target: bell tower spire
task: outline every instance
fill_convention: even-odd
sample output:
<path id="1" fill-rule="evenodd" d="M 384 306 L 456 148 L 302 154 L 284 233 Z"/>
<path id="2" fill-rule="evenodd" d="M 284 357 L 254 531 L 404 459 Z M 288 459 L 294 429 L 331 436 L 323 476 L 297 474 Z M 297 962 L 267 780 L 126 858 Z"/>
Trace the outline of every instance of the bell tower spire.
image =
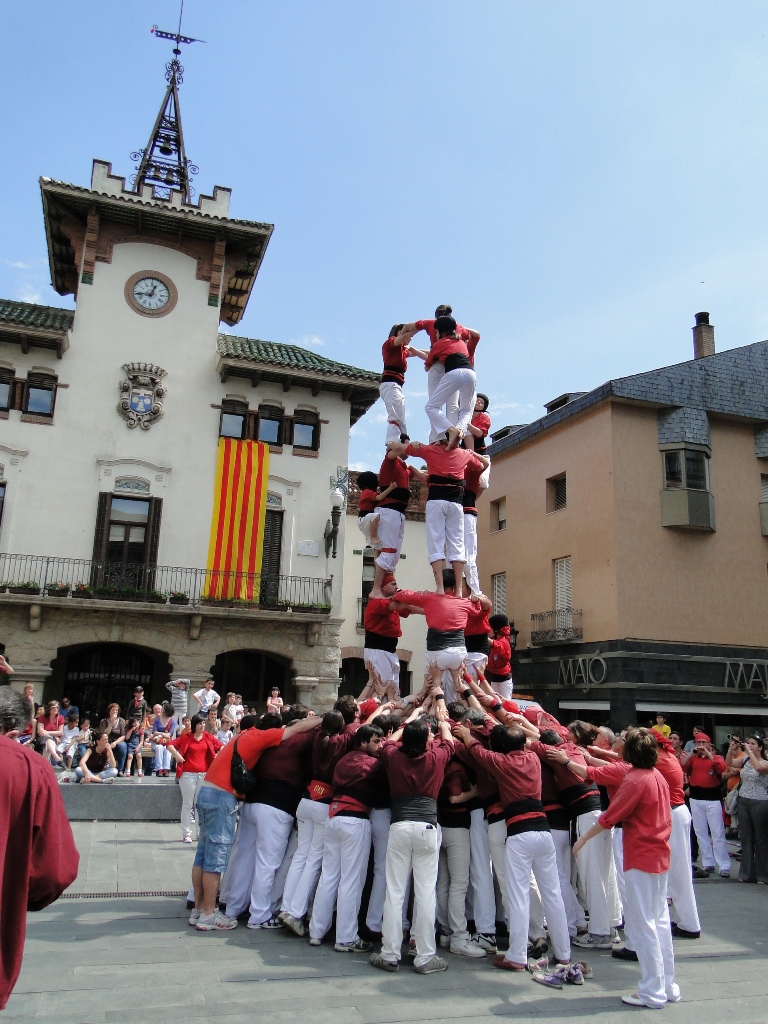
<path id="1" fill-rule="evenodd" d="M 139 162 L 132 181 L 133 191 L 139 193 L 145 184 L 151 184 L 157 197 L 169 200 L 173 190 L 181 191 L 184 204 L 190 204 L 193 191 L 189 178 L 198 172 L 198 167 L 188 160 L 184 145 L 179 98 L 179 87 L 182 83 L 184 70 L 179 60 L 181 54 L 180 45 L 206 41 L 184 36 L 180 32 L 184 5 L 182 0 L 177 33 L 164 32 L 153 25 L 152 32 L 157 38 L 174 40 L 173 59 L 166 64 L 166 78 L 168 85 L 148 142 L 146 147 L 131 154 L 131 159 Z"/>

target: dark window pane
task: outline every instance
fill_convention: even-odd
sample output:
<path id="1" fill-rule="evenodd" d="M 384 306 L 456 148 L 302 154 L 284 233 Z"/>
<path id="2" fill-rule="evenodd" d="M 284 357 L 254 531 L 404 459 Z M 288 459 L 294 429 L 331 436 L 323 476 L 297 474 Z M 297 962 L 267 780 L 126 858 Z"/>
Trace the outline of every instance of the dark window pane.
<path id="1" fill-rule="evenodd" d="M 7 409 L 9 405 L 10 391 L 10 382 L 6 381 L 0 381 L 0 409 Z"/>
<path id="2" fill-rule="evenodd" d="M 4 502 L 6 490 L 6 484 L 0 484 L 0 524 L 2 523 L 2 519 Z"/>
<path id="3" fill-rule="evenodd" d="M 670 488 L 683 487 L 682 470 L 680 452 L 676 451 L 664 452 L 665 478 L 665 487 Z"/>
<path id="4" fill-rule="evenodd" d="M 686 486 L 690 489 L 707 490 L 706 473 L 706 458 L 703 452 L 686 450 L 685 454 L 686 472 Z"/>
<path id="5" fill-rule="evenodd" d="M 276 444 L 280 444 L 280 431 L 281 423 L 279 420 L 267 418 L 260 416 L 259 423 L 259 431 L 258 440 L 265 443 Z"/>
<path id="6" fill-rule="evenodd" d="M 310 448 L 314 448 L 314 433 L 315 429 L 314 425 L 294 422 L 294 440 L 293 442 L 295 446 Z"/>
<path id="7" fill-rule="evenodd" d="M 36 387 L 29 387 L 27 399 L 27 412 L 35 414 L 47 415 L 51 414 L 53 406 L 53 390 Z"/>
<path id="8" fill-rule="evenodd" d="M 242 414 L 222 413 L 221 422 L 220 436 L 240 439 L 243 435 L 243 430 L 245 418 Z"/>

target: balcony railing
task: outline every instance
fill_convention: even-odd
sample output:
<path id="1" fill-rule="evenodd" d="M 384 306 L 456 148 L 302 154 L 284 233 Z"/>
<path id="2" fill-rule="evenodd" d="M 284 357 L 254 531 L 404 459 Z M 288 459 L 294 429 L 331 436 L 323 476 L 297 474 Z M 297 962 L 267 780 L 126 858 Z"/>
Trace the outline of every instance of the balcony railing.
<path id="1" fill-rule="evenodd" d="M 330 612 L 332 597 L 332 579 L 327 579 L 148 565 L 118 562 L 0 553 L 0 591 L 32 596 L 41 595 L 73 599 L 91 598 L 162 604 L 255 608 L 263 610 Z"/>
<path id="2" fill-rule="evenodd" d="M 582 609 L 566 608 L 531 614 L 531 643 L 535 645 L 557 644 L 579 640 L 583 639 L 582 618 Z"/>

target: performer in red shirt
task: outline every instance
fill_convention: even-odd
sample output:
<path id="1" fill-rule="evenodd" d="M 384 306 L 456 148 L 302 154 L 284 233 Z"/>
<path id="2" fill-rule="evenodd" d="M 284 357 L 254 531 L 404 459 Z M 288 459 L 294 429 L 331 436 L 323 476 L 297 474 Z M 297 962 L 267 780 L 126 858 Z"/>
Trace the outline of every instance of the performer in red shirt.
<path id="1" fill-rule="evenodd" d="M 415 355 L 426 360 L 427 353 L 408 344 L 409 337 L 403 333 L 403 324 L 397 324 L 392 327 L 389 337 L 382 347 L 382 353 L 384 367 L 379 392 L 385 406 L 388 418 L 387 425 L 386 440 L 408 441 L 407 431 L 405 399 L 403 389 L 408 357 Z"/>
<path id="2" fill-rule="evenodd" d="M 585 843 L 621 822 L 623 831 L 623 859 L 626 890 L 625 929 L 639 960 L 642 975 L 636 993 L 621 998 L 628 1005 L 658 1008 L 681 999 L 679 986 L 675 982 L 675 968 L 667 896 L 667 875 L 670 863 L 669 841 L 672 829 L 668 787 L 663 777 L 654 767 L 657 760 L 657 742 L 649 730 L 640 728 L 628 731 L 624 748 L 624 757 L 633 767 L 625 775 L 608 808 L 591 829 L 579 838 L 574 846 L 574 855 L 578 855 Z"/>
<path id="3" fill-rule="evenodd" d="M 730 859 L 725 835 L 720 788 L 722 775 L 727 769 L 725 760 L 713 751 L 709 735 L 699 732 L 694 737 L 694 749 L 684 756 L 682 766 L 689 784 L 691 816 L 700 851 L 702 869 L 711 872 L 717 868 L 721 877 L 730 877 Z"/>
<path id="4" fill-rule="evenodd" d="M 473 415 L 464 439 L 464 446 L 480 454 L 484 454 L 487 446 L 486 440 L 491 424 L 491 419 L 487 412 L 489 405 L 489 400 L 487 395 L 477 392 Z"/>
<path id="5" fill-rule="evenodd" d="M 453 311 L 450 305 L 444 304 L 438 306 L 435 311 L 435 319 L 429 320 L 421 320 L 403 325 L 402 332 L 406 337 L 407 343 L 417 333 L 422 330 L 426 331 L 430 339 L 430 346 L 436 345 L 437 339 L 434 320 L 443 316 L 451 316 Z M 443 363 L 434 358 L 430 349 L 425 365 L 428 375 L 428 394 L 430 398 L 445 374 L 445 367 Z M 479 332 L 456 324 L 456 336 L 466 344 L 470 362 L 473 366 L 474 352 L 480 338 Z M 458 402 L 455 395 L 446 409 L 449 419 L 453 422 L 458 410 Z M 438 435 L 433 429 L 430 435 L 430 443 L 434 442 Z"/>
<path id="6" fill-rule="evenodd" d="M 32 719 L 33 703 L 7 685 L 0 688 L 0 951 L 0 1010 L 5 1008 L 21 970 L 28 911 L 39 911 L 52 904 L 75 879 L 78 871 L 79 857 L 56 778 L 50 764 L 14 739 Z"/>
<path id="7" fill-rule="evenodd" d="M 499 613 L 489 617 L 489 624 L 492 630 L 486 678 L 493 688 L 504 700 L 512 699 L 513 685 L 511 666 L 512 653 L 510 640 L 511 632 L 509 621 L 506 615 Z"/>
<path id="8" fill-rule="evenodd" d="M 457 323 L 451 316 L 437 318 L 435 325 L 438 340 L 433 349 L 439 361 L 443 363 L 445 371 L 442 379 L 429 397 L 424 408 L 436 437 L 446 436 L 449 449 L 455 448 L 461 438 L 466 434 L 475 403 L 476 387 L 476 375 L 470 359 L 466 344 L 456 333 Z M 452 404 L 458 394 L 458 400 L 456 412 L 447 417 L 442 411 L 442 406 Z"/>
<path id="9" fill-rule="evenodd" d="M 465 482 L 462 505 L 463 509 L 463 533 L 465 556 L 465 564 L 464 575 L 469 585 L 470 595 L 477 595 L 480 591 L 480 587 L 477 566 L 477 512 L 476 503 L 478 495 L 487 485 L 482 482 L 482 478 L 486 475 L 488 467 L 483 468 L 470 463 L 465 468 L 464 474 Z"/>
<path id="10" fill-rule="evenodd" d="M 421 479 L 422 474 L 414 468 L 407 465 L 397 452 L 389 450 L 380 467 L 378 477 L 380 490 L 375 511 L 379 517 L 378 530 L 380 549 L 374 560 L 375 568 L 374 584 L 370 596 L 379 599 L 384 596 L 381 588 L 386 573 L 394 573 L 398 563 L 404 535 L 405 514 L 410 498 L 410 483 L 412 479 Z"/>
<path id="11" fill-rule="evenodd" d="M 382 587 L 383 598 L 368 597 L 364 614 L 365 639 L 364 646 L 364 662 L 369 675 L 367 684 L 358 697 L 359 702 L 374 695 L 385 701 L 399 699 L 399 678 L 400 664 L 397 654 L 397 642 L 402 633 L 400 621 L 401 616 L 408 616 L 409 611 L 391 600 L 398 588 L 393 574 L 389 573 L 385 577 Z"/>
<path id="12" fill-rule="evenodd" d="M 465 628 L 466 666 L 467 672 L 471 679 L 477 682 L 481 678 L 485 678 L 484 674 L 487 663 L 489 648 L 489 635 L 491 631 L 488 619 L 488 613 L 492 606 L 490 601 L 484 594 L 476 594 L 476 600 L 468 616 Z"/>

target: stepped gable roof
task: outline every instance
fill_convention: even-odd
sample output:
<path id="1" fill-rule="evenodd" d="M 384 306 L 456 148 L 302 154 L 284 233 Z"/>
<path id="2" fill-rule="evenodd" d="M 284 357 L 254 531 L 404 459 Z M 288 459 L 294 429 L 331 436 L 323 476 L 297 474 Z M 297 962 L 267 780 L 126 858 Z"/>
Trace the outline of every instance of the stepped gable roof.
<path id="1" fill-rule="evenodd" d="M 16 300 L 0 299 L 0 341 L 19 345 L 24 353 L 32 348 L 55 350 L 60 359 L 69 346 L 68 333 L 72 326 L 74 318 L 74 310 L 35 304 Z"/>
<path id="2" fill-rule="evenodd" d="M 610 398 L 658 408 L 687 408 L 762 423 L 768 422 L 768 340 L 756 343 L 634 375 L 609 381 L 547 415 L 501 438 L 488 448 L 488 455 L 494 457 Z"/>
<path id="3" fill-rule="evenodd" d="M 295 345 L 271 342 L 219 333 L 217 345 L 219 356 L 217 369 L 223 382 L 233 378 L 247 378 L 255 388 L 261 381 L 279 383 L 287 393 L 292 387 L 308 388 L 316 396 L 321 390 L 340 393 L 343 400 L 350 401 L 350 423 L 354 424 L 379 397 L 380 373 L 341 363 Z"/>

